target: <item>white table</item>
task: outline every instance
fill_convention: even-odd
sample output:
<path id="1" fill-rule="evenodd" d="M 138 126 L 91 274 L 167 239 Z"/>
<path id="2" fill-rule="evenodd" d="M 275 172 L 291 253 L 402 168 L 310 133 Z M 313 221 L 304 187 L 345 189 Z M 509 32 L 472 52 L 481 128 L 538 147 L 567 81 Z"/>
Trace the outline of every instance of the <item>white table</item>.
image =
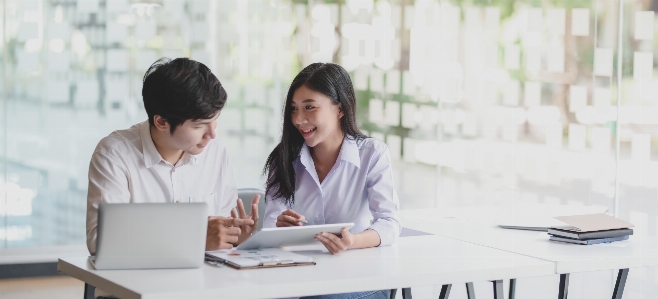
<path id="1" fill-rule="evenodd" d="M 554 263 L 487 247 L 433 235 L 400 238 L 398 244 L 389 247 L 349 250 L 336 256 L 320 251 L 305 251 L 300 254 L 312 256 L 317 265 L 310 266 L 248 270 L 236 270 L 231 268 L 206 265 L 199 269 L 159 270 L 94 270 L 85 257 L 65 258 L 59 260 L 58 270 L 63 273 L 109 292 L 124 299 L 145 298 L 275 298 L 402 288 L 430 285 L 442 285 L 449 294 L 450 284 L 487 280 L 498 281 L 497 297 L 502 299 L 502 280 L 521 277 L 546 276 L 554 273 Z"/>
<path id="2" fill-rule="evenodd" d="M 555 264 L 554 274 L 560 274 L 561 281 L 559 290 L 560 298 L 567 298 L 569 273 L 620 269 L 613 299 L 621 298 L 627 274 L 628 268 L 654 266 L 658 266 L 658 239 L 639 236 L 631 236 L 630 240 L 608 244 L 600 244 L 587 246 L 550 242 L 547 234 L 541 232 L 503 229 L 496 226 L 496 217 L 503 215 L 502 221 L 514 220 L 515 215 L 509 208 L 499 207 L 481 207 L 410 210 L 401 212 L 401 223 L 406 227 L 450 238 L 549 261 Z M 554 207 L 546 210 L 540 207 L 536 209 L 525 207 L 516 210 L 531 210 L 537 222 L 546 222 L 551 216 L 574 214 L 570 207 Z M 520 216 L 522 222 L 528 221 L 527 214 Z M 582 206 L 576 213 L 588 212 Z M 592 212 L 598 212 L 595 207 Z"/>

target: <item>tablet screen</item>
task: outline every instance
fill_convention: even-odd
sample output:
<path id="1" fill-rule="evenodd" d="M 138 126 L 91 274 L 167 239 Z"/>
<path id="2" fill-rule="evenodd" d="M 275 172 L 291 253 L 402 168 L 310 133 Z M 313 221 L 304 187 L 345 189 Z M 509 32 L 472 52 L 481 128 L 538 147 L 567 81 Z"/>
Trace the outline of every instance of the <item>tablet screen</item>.
<path id="1" fill-rule="evenodd" d="M 310 225 L 286 227 L 266 228 L 256 232 L 248 239 L 237 247 L 237 249 L 248 249 L 273 248 L 287 246 L 309 245 L 317 242 L 313 237 L 322 232 L 326 232 L 340 235 L 342 228 L 351 229 L 355 223 L 338 223 L 336 224 Z"/>

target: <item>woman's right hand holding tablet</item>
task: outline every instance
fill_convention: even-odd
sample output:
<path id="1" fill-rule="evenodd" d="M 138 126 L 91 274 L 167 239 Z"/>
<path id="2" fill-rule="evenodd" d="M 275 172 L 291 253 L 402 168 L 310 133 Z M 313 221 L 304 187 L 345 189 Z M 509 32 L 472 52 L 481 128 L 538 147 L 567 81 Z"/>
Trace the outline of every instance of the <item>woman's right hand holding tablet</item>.
<path id="1" fill-rule="evenodd" d="M 302 226 L 306 221 L 304 216 L 298 213 L 291 209 L 289 209 L 280 214 L 277 218 L 276 226 L 278 227 L 297 226 Z"/>

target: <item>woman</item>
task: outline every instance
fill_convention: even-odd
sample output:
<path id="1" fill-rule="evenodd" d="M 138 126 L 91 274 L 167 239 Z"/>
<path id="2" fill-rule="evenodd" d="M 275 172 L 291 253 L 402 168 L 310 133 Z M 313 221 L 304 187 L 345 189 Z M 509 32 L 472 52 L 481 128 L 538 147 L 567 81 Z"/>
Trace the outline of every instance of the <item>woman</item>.
<path id="1" fill-rule="evenodd" d="M 398 200 L 393 186 L 390 159 L 386 145 L 379 140 L 365 136 L 357 127 L 355 117 L 356 102 L 354 90 L 348 73 L 339 65 L 328 63 L 314 63 L 303 69 L 294 79 L 287 94 L 285 106 L 282 140 L 268 157 L 264 170 L 267 174 L 266 193 L 267 202 L 263 227 L 297 226 L 307 223 L 311 225 L 352 222 L 356 225 L 350 230 L 343 228 L 341 237 L 325 232 L 315 237 L 333 254 L 349 249 L 392 245 L 400 234 L 400 224 L 398 220 Z M 308 297 L 306 298 L 388 298 L 390 290 Z"/>

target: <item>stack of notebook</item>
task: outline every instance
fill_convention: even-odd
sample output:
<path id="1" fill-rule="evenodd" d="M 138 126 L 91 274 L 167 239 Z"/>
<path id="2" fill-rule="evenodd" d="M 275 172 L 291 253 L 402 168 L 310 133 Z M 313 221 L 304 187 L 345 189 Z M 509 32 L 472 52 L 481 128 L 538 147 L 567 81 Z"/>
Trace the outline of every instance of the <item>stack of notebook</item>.
<path id="1" fill-rule="evenodd" d="M 591 214 L 589 215 L 565 216 L 555 218 L 570 225 L 568 226 L 558 226 L 549 228 L 548 232 L 551 241 L 561 242 L 585 245 L 589 245 L 601 243 L 608 243 L 618 241 L 627 240 L 633 233 L 632 229 L 633 225 L 627 222 L 605 214 Z"/>

